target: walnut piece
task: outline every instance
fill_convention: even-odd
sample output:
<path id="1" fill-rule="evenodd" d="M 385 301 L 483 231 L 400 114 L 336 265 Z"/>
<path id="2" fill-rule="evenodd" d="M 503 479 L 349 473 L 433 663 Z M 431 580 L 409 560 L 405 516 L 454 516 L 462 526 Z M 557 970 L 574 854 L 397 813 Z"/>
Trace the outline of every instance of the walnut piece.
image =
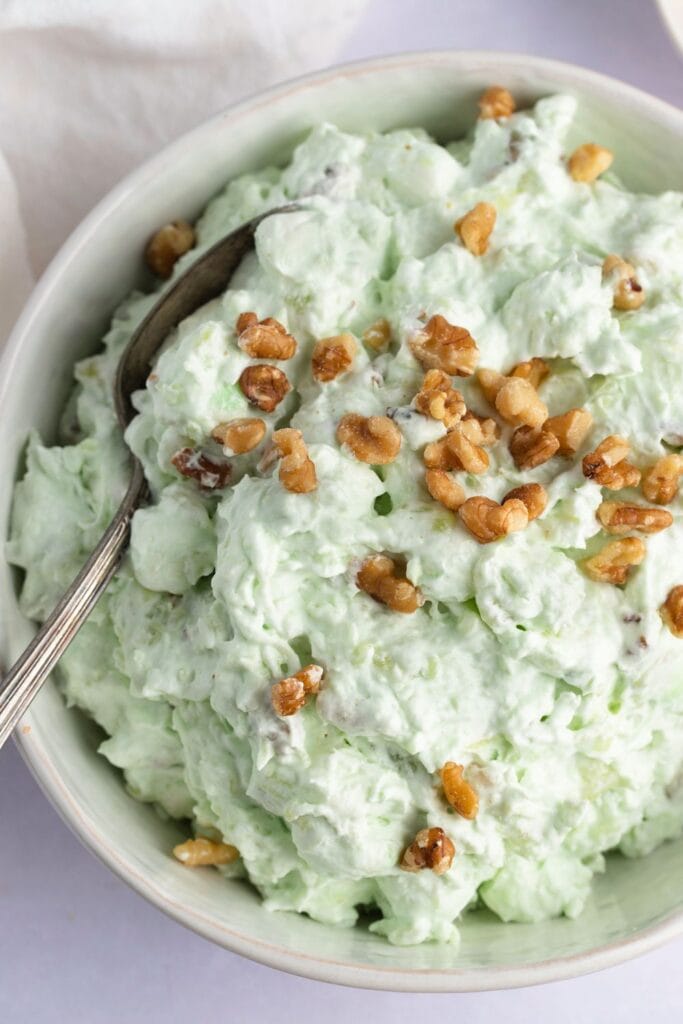
<path id="1" fill-rule="evenodd" d="M 425 602 L 421 590 L 403 575 L 398 575 L 402 571 L 395 560 L 387 555 L 375 554 L 365 558 L 356 575 L 356 583 L 359 589 L 367 593 L 377 601 L 400 613 L 409 614 L 414 612 Z"/>
<path id="2" fill-rule="evenodd" d="M 373 350 L 380 351 L 388 346 L 391 339 L 391 325 L 386 319 L 380 318 L 366 329 L 363 334 L 363 340 L 366 345 Z"/>
<path id="3" fill-rule="evenodd" d="M 488 250 L 489 240 L 494 228 L 496 220 L 496 209 L 491 203 L 479 202 L 469 211 L 455 222 L 454 229 L 469 252 L 476 256 L 481 256 Z"/>
<path id="4" fill-rule="evenodd" d="M 451 375 L 468 376 L 473 373 L 479 358 L 479 350 L 477 344 L 465 328 L 453 325 L 440 314 L 435 314 L 427 322 L 422 330 L 417 332 L 410 343 L 410 347 L 415 357 L 425 369 L 439 369 Z"/>
<path id="5" fill-rule="evenodd" d="M 432 498 L 451 511 L 456 511 L 465 502 L 465 493 L 461 485 L 455 481 L 449 473 L 440 469 L 427 469 L 425 473 L 425 484 Z"/>
<path id="6" fill-rule="evenodd" d="M 665 624 L 671 632 L 676 638 L 683 639 L 683 585 L 677 585 L 669 593 L 664 603 L 660 609 L 660 614 Z"/>
<path id="7" fill-rule="evenodd" d="M 579 182 L 592 183 L 611 166 L 614 156 L 609 149 L 593 143 L 586 143 L 578 147 L 571 155 L 568 161 L 568 171 L 573 180 Z"/>
<path id="8" fill-rule="evenodd" d="M 454 470 L 463 469 L 469 473 L 478 474 L 485 472 L 489 465 L 489 456 L 482 446 L 472 442 L 470 435 L 476 432 L 476 428 L 470 423 L 461 422 L 437 441 L 426 445 L 423 455 L 424 462 L 427 469 Z"/>
<path id="9" fill-rule="evenodd" d="M 637 486 L 640 481 L 640 471 L 634 466 L 628 462 L 626 458 L 630 451 L 630 443 L 624 438 L 618 435 L 609 435 L 597 447 L 594 451 L 588 453 L 582 460 L 582 467 L 584 476 L 609 489 L 616 490 Z"/>
<path id="10" fill-rule="evenodd" d="M 540 385 L 548 376 L 550 372 L 550 368 L 544 359 L 538 357 L 534 357 L 527 361 L 521 362 L 515 365 L 508 375 L 511 377 L 519 377 L 528 380 L 531 385 L 537 389 Z"/>
<path id="11" fill-rule="evenodd" d="M 178 259 L 193 247 L 195 243 L 195 231 L 191 224 L 183 220 L 178 220 L 165 225 L 157 231 L 149 241 L 145 250 L 145 260 L 150 270 L 157 276 L 163 279 L 167 279 L 171 276 L 174 266 Z"/>
<path id="12" fill-rule="evenodd" d="M 497 395 L 506 379 L 504 375 L 496 371 L 485 368 L 482 368 L 477 371 L 477 381 L 486 399 L 491 405 L 495 405 Z"/>
<path id="13" fill-rule="evenodd" d="M 343 416 L 337 427 L 336 437 L 339 444 L 348 447 L 358 460 L 373 465 L 384 465 L 393 462 L 400 451 L 402 440 L 401 432 L 394 422 L 387 416 L 374 416 L 366 417 L 359 414 L 350 413 Z"/>
<path id="14" fill-rule="evenodd" d="M 545 463 L 558 452 L 560 445 L 558 438 L 544 426 L 539 429 L 528 426 L 517 427 L 510 440 L 509 449 L 517 468 L 529 470 Z"/>
<path id="15" fill-rule="evenodd" d="M 296 353 L 298 345 L 295 339 L 278 320 L 270 317 L 260 320 L 254 312 L 245 312 L 239 316 L 236 323 L 237 339 L 238 346 L 252 358 L 263 359 L 288 360 Z"/>
<path id="16" fill-rule="evenodd" d="M 263 411 L 268 413 L 273 412 L 290 390 L 291 386 L 284 372 L 278 368 L 268 364 L 258 364 L 245 367 L 238 382 L 241 389 L 248 401 Z"/>
<path id="17" fill-rule="evenodd" d="M 449 429 L 462 419 L 466 412 L 466 406 L 462 395 L 452 385 L 450 377 L 441 370 L 432 369 L 425 374 L 420 390 L 415 397 L 414 402 L 415 408 L 421 413 L 443 423 Z"/>
<path id="18" fill-rule="evenodd" d="M 496 443 L 500 435 L 500 430 L 499 426 L 495 420 L 489 417 L 482 417 L 468 410 L 461 421 L 461 430 L 473 443 L 485 447 L 490 447 Z"/>
<path id="19" fill-rule="evenodd" d="M 473 788 L 463 777 L 464 766 L 450 761 L 444 764 L 440 771 L 441 780 L 445 797 L 450 805 L 463 817 L 470 820 L 474 819 L 477 815 L 479 803 L 477 793 Z"/>
<path id="20" fill-rule="evenodd" d="M 660 505 L 668 504 L 675 498 L 678 492 L 680 478 L 683 474 L 683 455 L 671 453 L 660 458 L 652 465 L 646 469 L 643 475 L 642 486 L 643 494 L 647 500 Z"/>
<path id="21" fill-rule="evenodd" d="M 577 452 L 584 442 L 593 424 L 593 417 L 588 410 L 581 408 L 573 408 L 562 414 L 548 418 L 542 428 L 554 434 L 559 443 L 558 454 L 562 456 L 572 456 Z"/>
<path id="22" fill-rule="evenodd" d="M 228 865 L 239 858 L 239 851 L 232 845 L 212 840 L 205 837 L 197 837 L 176 845 L 173 850 L 174 857 L 187 867 Z"/>
<path id="23" fill-rule="evenodd" d="M 332 381 L 345 372 L 352 366 L 357 350 L 356 341 L 352 335 L 346 333 L 321 339 L 315 344 L 312 355 L 312 371 L 314 379 L 319 382 L 324 383 Z"/>
<path id="24" fill-rule="evenodd" d="M 497 85 L 493 85 L 486 89 L 478 101 L 480 119 L 497 119 L 507 117 L 514 113 L 516 106 L 515 100 L 509 91 L 504 87 Z"/>
<path id="25" fill-rule="evenodd" d="M 635 269 L 631 264 L 615 254 L 610 254 L 605 259 L 602 267 L 603 279 L 610 280 L 613 284 L 614 290 L 613 307 L 619 310 L 635 310 L 641 307 L 645 300 L 645 292 L 636 277 Z"/>
<path id="26" fill-rule="evenodd" d="M 455 847 L 452 841 L 440 827 L 421 829 L 404 852 L 400 864 L 401 869 L 406 871 L 415 872 L 428 868 L 438 875 L 442 875 L 451 867 L 455 852 Z"/>
<path id="27" fill-rule="evenodd" d="M 541 427 L 548 417 L 548 408 L 539 397 L 534 387 L 529 380 L 518 377 L 509 377 L 504 380 L 495 397 L 495 407 L 506 422 L 514 426 L 520 426 Z"/>
<path id="28" fill-rule="evenodd" d="M 522 500 L 514 498 L 500 504 L 486 497 L 477 496 L 468 499 L 460 506 L 458 513 L 466 527 L 479 543 L 484 544 L 498 540 L 509 534 L 526 528 L 530 519 L 527 508 Z"/>
<path id="29" fill-rule="evenodd" d="M 239 455 L 251 451 L 259 445 L 265 436 L 266 428 L 265 422 L 259 418 L 237 418 L 217 425 L 211 433 L 212 438 L 223 447 L 226 454 L 231 455 Z"/>
<path id="30" fill-rule="evenodd" d="M 670 527 L 673 523 L 673 517 L 668 511 L 660 508 L 650 508 L 635 504 L 613 501 L 603 501 L 596 511 L 597 519 L 608 533 L 620 535 L 635 531 L 646 534 L 653 534 Z"/>
<path id="31" fill-rule="evenodd" d="M 301 431 L 293 428 L 284 428 L 273 432 L 272 442 L 280 457 L 279 478 L 284 488 L 293 493 L 309 493 L 317 488 L 317 476 L 315 466 L 309 455 Z"/>
<path id="32" fill-rule="evenodd" d="M 644 559 L 646 552 L 645 544 L 640 538 L 632 537 L 628 537 L 612 541 L 608 543 L 595 555 L 583 561 L 583 568 L 587 575 L 594 581 L 620 585 L 624 584 L 627 580 L 630 568 L 640 564 Z"/>
<path id="33" fill-rule="evenodd" d="M 273 708 L 278 716 L 283 717 L 291 716 L 303 707 L 308 696 L 319 692 L 325 669 L 315 663 L 306 666 L 290 677 L 284 678 L 271 687 L 271 701 Z"/>
<path id="34" fill-rule="evenodd" d="M 194 479 L 202 490 L 210 491 L 224 488 L 230 481 L 232 474 L 232 465 L 226 461 L 218 461 L 200 450 L 186 447 L 174 453 L 171 459 L 172 464 L 183 477 Z"/>
<path id="35" fill-rule="evenodd" d="M 510 500 L 517 499 L 522 501 L 527 510 L 529 523 L 541 515 L 547 506 L 548 496 L 544 486 L 538 483 L 527 483 L 519 486 L 513 489 L 506 494 L 503 499 L 502 504 Z"/>

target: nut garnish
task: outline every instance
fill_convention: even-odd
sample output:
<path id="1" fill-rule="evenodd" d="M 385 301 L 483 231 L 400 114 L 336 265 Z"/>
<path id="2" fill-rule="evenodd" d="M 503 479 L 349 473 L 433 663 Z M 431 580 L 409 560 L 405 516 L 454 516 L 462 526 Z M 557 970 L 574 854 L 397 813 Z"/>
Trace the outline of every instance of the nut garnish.
<path id="1" fill-rule="evenodd" d="M 509 450 L 517 467 L 521 469 L 532 469 L 543 464 L 551 458 L 559 451 L 560 443 L 557 437 L 545 425 L 539 429 L 527 426 L 517 428 L 510 439 Z"/>
<path id="2" fill-rule="evenodd" d="M 582 460 L 583 473 L 588 479 L 592 479 L 601 486 L 614 490 L 637 486 L 640 481 L 640 471 L 634 466 L 628 462 L 626 458 L 630 451 L 630 443 L 624 438 L 618 435 L 609 435 L 597 447 L 594 452 L 589 452 Z"/>
<path id="3" fill-rule="evenodd" d="M 165 279 L 169 278 L 178 259 L 194 246 L 196 238 L 194 228 L 187 221 L 179 220 L 165 225 L 157 231 L 149 241 L 145 251 L 145 260 L 150 270 L 159 277 Z"/>
<path id="4" fill-rule="evenodd" d="M 469 211 L 455 222 L 454 229 L 469 252 L 476 256 L 482 255 L 488 250 L 489 240 L 494 228 L 496 220 L 496 209 L 491 203 L 479 202 Z"/>
<path id="5" fill-rule="evenodd" d="M 581 182 L 592 183 L 611 166 L 614 156 L 609 149 L 593 143 L 586 143 L 578 147 L 571 155 L 568 162 L 569 175 L 576 181 Z"/>
<path id="6" fill-rule="evenodd" d="M 468 499 L 460 506 L 458 513 L 466 527 L 479 543 L 489 543 L 500 539 L 509 534 L 526 528 L 530 517 L 525 503 L 518 498 L 508 499 L 502 505 L 486 497 L 477 496 Z"/>
<path id="7" fill-rule="evenodd" d="M 473 443 L 486 447 L 490 447 L 496 443 L 500 435 L 500 430 L 499 426 L 495 420 L 489 417 L 482 417 L 468 410 L 461 422 L 461 427 L 462 431 Z"/>
<path id="8" fill-rule="evenodd" d="M 510 377 L 519 377 L 528 380 L 533 387 L 537 389 L 540 385 L 548 376 L 550 372 L 550 368 L 544 359 L 540 357 L 533 357 L 532 359 L 516 364 L 509 374 Z"/>
<path id="9" fill-rule="evenodd" d="M 332 381 L 351 367 L 357 351 L 356 341 L 352 335 L 345 333 L 340 335 L 321 339 L 315 344 L 312 355 L 312 371 L 314 379 L 319 382 L 324 383 Z"/>
<path id="10" fill-rule="evenodd" d="M 294 714 L 303 707 L 309 695 L 318 693 L 325 670 L 320 665 L 310 664 L 291 676 L 282 679 L 271 687 L 271 702 L 276 713 L 281 717 L 287 717 Z"/>
<path id="11" fill-rule="evenodd" d="M 661 505 L 670 503 L 677 496 L 679 485 L 679 481 L 683 474 L 683 455 L 671 453 L 660 458 L 652 465 L 646 469 L 643 475 L 642 486 L 643 493 L 647 500 Z"/>
<path id="12" fill-rule="evenodd" d="M 660 609 L 660 614 L 664 622 L 674 636 L 683 640 L 683 585 L 677 585 L 669 593 L 664 603 Z"/>
<path id="13" fill-rule="evenodd" d="M 245 367 L 239 379 L 239 385 L 248 401 L 265 412 L 273 412 L 278 405 L 292 388 L 284 372 L 278 368 L 267 364 L 258 364 Z"/>
<path id="14" fill-rule="evenodd" d="M 432 369 L 425 374 L 420 390 L 415 397 L 414 402 L 415 408 L 421 413 L 443 423 L 449 430 L 466 414 L 466 406 L 462 395 L 452 385 L 450 377 L 441 370 Z"/>
<path id="15" fill-rule="evenodd" d="M 514 99 L 510 92 L 502 86 L 495 85 L 490 87 L 483 93 L 478 102 L 480 119 L 497 119 L 510 116 L 516 110 L 516 104 Z"/>
<path id="16" fill-rule="evenodd" d="M 212 438 L 223 446 L 224 451 L 230 455 L 237 455 L 249 452 L 259 445 L 265 436 L 266 428 L 265 422 L 259 418 L 237 418 L 217 425 L 211 433 Z"/>
<path id="17" fill-rule="evenodd" d="M 391 325 L 386 319 L 381 318 L 368 327 L 364 332 L 362 337 L 365 344 L 373 350 L 378 351 L 384 348 L 389 344 L 391 337 Z"/>
<path id="18" fill-rule="evenodd" d="M 411 351 L 425 369 L 440 369 L 451 375 L 468 376 L 474 372 L 479 356 L 478 346 L 470 334 L 465 328 L 453 325 L 440 314 L 435 314 L 428 320 L 423 329 L 416 334 L 410 343 Z"/>
<path id="19" fill-rule="evenodd" d="M 595 555 L 583 561 L 583 567 L 587 575 L 595 581 L 619 585 L 624 584 L 627 580 L 630 568 L 640 564 L 644 559 L 646 552 L 645 544 L 640 538 L 632 537 L 628 537 L 612 541 L 608 543 Z"/>
<path id="20" fill-rule="evenodd" d="M 515 499 L 521 500 L 526 507 L 528 515 L 528 521 L 531 522 L 540 516 L 544 511 L 547 505 L 548 497 L 546 490 L 540 483 L 527 483 L 519 486 L 513 489 L 506 494 L 503 499 L 502 504 L 510 500 Z"/>
<path id="21" fill-rule="evenodd" d="M 477 793 L 473 788 L 463 777 L 464 766 L 449 761 L 444 764 L 440 771 L 440 775 L 444 793 L 448 803 L 463 817 L 470 820 L 476 818 L 479 803 Z"/>
<path id="22" fill-rule="evenodd" d="M 660 508 L 650 508 L 635 504 L 613 501 L 605 501 L 598 507 L 596 515 L 603 528 L 609 533 L 618 535 L 636 531 L 640 533 L 653 534 L 669 527 L 673 524 L 673 517 L 668 511 Z"/>
<path id="23" fill-rule="evenodd" d="M 425 473 L 425 484 L 431 496 L 446 508 L 455 512 L 465 501 L 465 493 L 461 485 L 455 481 L 449 473 L 440 469 L 427 469 Z"/>
<path id="24" fill-rule="evenodd" d="M 548 416 L 547 406 L 540 399 L 533 385 L 524 378 L 515 377 L 505 379 L 497 393 L 495 400 L 495 405 L 501 416 L 513 426 L 524 425 L 532 427 L 541 427 Z"/>
<path id="25" fill-rule="evenodd" d="M 341 418 L 337 428 L 336 437 L 339 444 L 347 446 L 358 460 L 373 465 L 383 465 L 393 462 L 401 449 L 402 435 L 395 423 L 388 416 L 374 416 L 366 417 L 359 414 L 350 413 Z"/>
<path id="26" fill-rule="evenodd" d="M 495 400 L 498 393 L 503 384 L 506 379 L 504 375 L 496 371 L 485 368 L 482 368 L 477 371 L 477 381 L 483 393 L 487 400 L 491 405 L 495 405 Z"/>
<path id="27" fill-rule="evenodd" d="M 615 254 L 610 254 L 605 259 L 602 267 L 603 279 L 612 279 L 614 286 L 614 292 L 613 307 L 620 310 L 635 310 L 641 307 L 645 300 L 645 292 L 636 277 L 635 269 L 631 264 Z"/>
<path id="28" fill-rule="evenodd" d="M 413 841 L 404 852 L 400 864 L 401 869 L 406 871 L 415 872 L 428 868 L 438 875 L 442 875 L 451 867 L 455 852 L 455 847 L 452 841 L 440 827 L 419 830 Z"/>
<path id="29" fill-rule="evenodd" d="M 374 554 L 364 560 L 356 574 L 356 583 L 359 589 L 367 593 L 376 600 L 395 611 L 403 613 L 412 613 L 425 602 L 421 590 L 404 576 L 398 575 L 401 571 L 395 560 L 386 555 Z"/>
<path id="30" fill-rule="evenodd" d="M 588 410 L 581 408 L 573 408 L 562 414 L 548 418 L 542 428 L 552 433 L 557 439 L 559 443 L 558 454 L 564 456 L 574 455 L 582 445 L 593 424 L 593 417 Z"/>
<path id="31" fill-rule="evenodd" d="M 462 469 L 470 473 L 479 474 L 485 472 L 489 464 L 489 456 L 483 447 L 471 441 L 469 435 L 477 430 L 473 425 L 460 422 L 440 440 L 426 445 L 423 455 L 424 462 L 427 469 L 453 470 Z"/>
<path id="32" fill-rule="evenodd" d="M 205 837 L 198 837 L 176 845 L 173 850 L 174 856 L 184 865 L 190 867 L 227 865 L 239 858 L 239 851 L 232 845 L 212 840 Z"/>
<path id="33" fill-rule="evenodd" d="M 229 483 L 232 473 L 232 465 L 226 461 L 218 461 L 200 450 L 186 447 L 176 452 L 171 458 L 171 462 L 181 475 L 196 480 L 201 489 L 209 491 L 223 488 Z"/>
<path id="34" fill-rule="evenodd" d="M 297 351 L 297 342 L 293 337 L 278 320 L 270 317 L 260 320 L 254 312 L 245 312 L 239 316 L 236 323 L 237 339 L 238 346 L 252 358 L 264 359 L 289 360 Z"/>
<path id="35" fill-rule="evenodd" d="M 309 455 L 301 431 L 293 428 L 284 428 L 273 432 L 272 441 L 281 458 L 279 470 L 279 478 L 284 488 L 293 493 L 309 493 L 317 488 L 317 478 L 315 466 Z"/>

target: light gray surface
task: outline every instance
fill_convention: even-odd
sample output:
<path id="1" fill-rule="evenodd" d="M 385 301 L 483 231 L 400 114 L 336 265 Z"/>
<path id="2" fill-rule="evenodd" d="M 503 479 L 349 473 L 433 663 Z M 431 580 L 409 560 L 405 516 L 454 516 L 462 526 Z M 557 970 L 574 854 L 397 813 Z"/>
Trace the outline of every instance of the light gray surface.
<path id="1" fill-rule="evenodd" d="M 126 887 L 80 847 L 41 795 L 13 747 L 0 752 L 0 1019 L 15 1024 L 108 1024 L 138 1021 L 153 1024 L 202 1021 L 259 1022 L 348 1022 L 361 1013 L 378 1023 L 461 1018 L 471 1024 L 490 1021 L 589 1024 L 602 1020 L 624 1024 L 648 1019 L 656 1024 L 677 1020 L 683 1015 L 682 940 L 635 962 L 598 975 L 533 990 L 461 996 L 416 996 L 353 991 L 293 978 L 250 963 L 210 945 L 169 920 Z M 339 59 L 350 59 L 399 50 L 443 47 L 517 50 L 573 61 L 614 75 L 683 106 L 683 63 L 668 38 L 651 0 L 404 0 L 370 0 L 367 13 Z"/>

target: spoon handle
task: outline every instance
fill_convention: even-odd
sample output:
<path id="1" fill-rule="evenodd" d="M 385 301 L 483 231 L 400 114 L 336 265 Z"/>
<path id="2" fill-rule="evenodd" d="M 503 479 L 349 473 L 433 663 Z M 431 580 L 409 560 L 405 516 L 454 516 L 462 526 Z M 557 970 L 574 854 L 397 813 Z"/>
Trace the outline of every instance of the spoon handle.
<path id="1" fill-rule="evenodd" d="M 114 517 L 88 560 L 26 649 L 0 682 L 0 749 L 32 701 L 46 678 L 83 624 L 116 570 L 129 540 L 132 515 L 145 489 L 144 475 L 138 461 L 134 459 L 131 480 L 127 491 Z"/>

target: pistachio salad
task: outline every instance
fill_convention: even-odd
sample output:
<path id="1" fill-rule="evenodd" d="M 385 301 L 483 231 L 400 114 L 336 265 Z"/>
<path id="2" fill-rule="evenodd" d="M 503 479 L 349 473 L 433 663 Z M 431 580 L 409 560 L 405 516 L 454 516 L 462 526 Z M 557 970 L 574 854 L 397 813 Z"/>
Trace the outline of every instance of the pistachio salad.
<path id="1" fill-rule="evenodd" d="M 64 697 L 93 717 L 107 735 L 99 749 L 122 772 L 131 795 L 184 822 L 188 839 L 168 855 L 251 881 L 269 907 L 348 927 L 358 920 L 395 944 L 456 940 L 462 912 L 484 905 L 506 922 L 578 915 L 609 850 L 640 857 L 683 830 L 683 434 L 683 195 L 632 195 L 619 182 L 619 154 L 570 134 L 577 102 L 559 94 L 518 112 L 508 90 L 494 86 L 482 96 L 472 134 L 444 147 L 420 129 L 353 135 L 323 123 L 302 140 L 285 169 L 272 167 L 231 180 L 195 224 L 167 224 L 149 243 L 146 260 L 160 278 L 176 279 L 210 244 L 260 213 L 294 202 L 298 208 L 264 218 L 229 288 L 174 329 L 153 366 L 123 443 L 111 401 L 115 368 L 129 337 L 160 295 L 135 293 L 116 311 L 101 352 L 78 363 L 58 447 L 30 438 L 25 477 L 16 487 L 9 558 L 24 570 L 21 607 L 33 619 L 44 620 L 105 529 L 126 487 L 130 448 L 144 466 L 151 498 L 134 516 L 129 554 L 59 666 Z"/>

